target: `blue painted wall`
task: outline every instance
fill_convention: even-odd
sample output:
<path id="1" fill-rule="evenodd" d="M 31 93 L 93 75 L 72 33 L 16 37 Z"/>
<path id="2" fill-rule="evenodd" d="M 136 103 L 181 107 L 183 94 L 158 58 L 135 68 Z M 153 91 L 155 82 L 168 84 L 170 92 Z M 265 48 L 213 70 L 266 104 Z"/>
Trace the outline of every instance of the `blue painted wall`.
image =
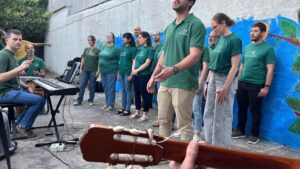
<path id="1" fill-rule="evenodd" d="M 300 83 L 300 74 L 297 74 L 292 71 L 292 66 L 300 52 L 300 47 L 278 38 L 269 37 L 265 40 L 274 46 L 276 54 L 276 68 L 273 82 L 268 95 L 264 100 L 263 109 L 263 113 L 261 129 L 261 137 L 268 140 L 272 141 L 300 150 L 300 134 L 290 131 L 289 129 L 298 118 L 295 114 L 295 111 L 287 103 L 287 98 L 290 97 L 296 98 L 300 100 L 300 93 L 296 93 L 295 86 Z M 236 25 L 230 29 L 240 36 L 243 42 L 243 47 L 250 43 L 250 39 L 249 37 L 251 26 L 258 21 L 263 21 L 268 23 L 270 27 L 269 33 L 289 37 L 291 35 L 287 29 L 292 27 L 296 29 L 296 34 L 294 34 L 294 38 L 300 39 L 299 29 L 300 25 L 294 21 L 284 17 L 278 16 L 279 17 L 261 20 L 254 20 L 253 18 L 245 19 L 238 19 Z M 233 126 L 237 126 L 237 107 L 235 102 L 234 109 L 234 115 Z M 122 36 L 120 35 L 116 37 L 116 45 L 122 48 Z M 247 131 L 250 132 L 251 122 L 251 117 L 249 116 L 247 127 Z M 286 21 L 290 25 L 282 25 L 282 21 Z M 207 28 L 207 34 L 211 32 L 211 28 Z M 161 41 L 163 41 L 164 37 L 162 31 L 161 36 Z M 100 41 L 97 41 L 97 46 L 101 46 Z M 207 43 L 207 36 L 206 38 L 206 45 Z"/>

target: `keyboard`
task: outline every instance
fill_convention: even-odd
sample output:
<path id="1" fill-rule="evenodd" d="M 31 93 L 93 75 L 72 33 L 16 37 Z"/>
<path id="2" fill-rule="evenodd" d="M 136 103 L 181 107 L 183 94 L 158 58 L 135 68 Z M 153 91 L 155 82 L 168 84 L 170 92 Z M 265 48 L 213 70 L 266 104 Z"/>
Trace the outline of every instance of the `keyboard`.
<path id="1" fill-rule="evenodd" d="M 79 90 L 79 89 L 77 86 L 70 84 L 65 83 L 55 79 L 48 79 L 43 78 L 39 79 L 33 80 L 34 83 L 39 86 L 45 90 L 51 95 L 76 95 Z"/>

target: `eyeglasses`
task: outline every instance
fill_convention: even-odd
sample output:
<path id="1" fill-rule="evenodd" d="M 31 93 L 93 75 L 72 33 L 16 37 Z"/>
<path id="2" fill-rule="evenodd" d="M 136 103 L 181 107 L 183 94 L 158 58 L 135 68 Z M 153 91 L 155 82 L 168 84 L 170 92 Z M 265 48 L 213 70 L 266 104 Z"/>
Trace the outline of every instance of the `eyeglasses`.
<path id="1" fill-rule="evenodd" d="M 153 34 L 153 36 L 159 36 L 159 34 Z"/>
<path id="2" fill-rule="evenodd" d="M 113 36 L 106 36 L 107 39 L 109 39 L 113 38 Z"/>

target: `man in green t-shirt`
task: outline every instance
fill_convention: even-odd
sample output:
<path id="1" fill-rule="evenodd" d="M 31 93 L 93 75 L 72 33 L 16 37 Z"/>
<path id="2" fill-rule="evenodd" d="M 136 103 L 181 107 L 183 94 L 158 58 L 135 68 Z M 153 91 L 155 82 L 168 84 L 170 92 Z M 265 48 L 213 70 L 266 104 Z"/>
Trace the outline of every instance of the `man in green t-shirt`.
<path id="1" fill-rule="evenodd" d="M 43 108 L 45 103 L 45 99 L 43 97 L 33 94 L 28 93 L 22 90 L 20 90 L 20 86 L 19 73 L 23 71 L 29 67 L 31 63 L 31 60 L 24 61 L 20 66 L 17 62 L 15 54 L 21 45 L 22 38 L 22 34 L 17 30 L 9 30 L 6 34 L 6 48 L 0 51 L 0 103 L 7 104 L 7 103 L 12 104 L 23 104 L 28 106 L 23 113 L 18 117 L 16 121 L 18 125 L 17 129 L 20 135 L 27 137 L 33 137 L 37 136 L 30 130 L 38 114 Z M 26 87 L 26 84 L 22 84 Z"/>
<path id="2" fill-rule="evenodd" d="M 160 87 L 158 93 L 158 107 L 159 129 L 159 134 L 165 137 L 171 135 L 171 121 L 174 110 L 177 118 L 177 128 L 183 128 L 180 133 L 182 140 L 191 140 L 193 136 L 192 104 L 195 91 L 198 87 L 198 82 L 199 68 L 197 63 L 200 57 L 204 45 L 204 41 L 206 30 L 203 24 L 199 19 L 189 12 L 196 0 L 173 0 L 172 6 L 176 13 L 176 18 L 165 30 L 165 40 L 160 58 L 156 67 L 147 85 L 148 92 L 153 92 L 154 82 L 160 82 Z"/>
<path id="3" fill-rule="evenodd" d="M 263 36 L 266 32 L 266 28 L 265 24 L 261 22 L 258 22 L 253 25 L 251 29 L 250 36 L 252 43 L 245 47 L 244 54 L 240 68 L 239 80 L 237 94 L 238 108 L 239 106 L 238 117 L 238 123 L 237 130 L 234 130 L 232 137 L 235 138 L 239 138 L 246 137 L 245 132 L 245 127 L 247 119 L 248 105 L 252 114 L 252 128 L 251 135 L 248 142 L 250 144 L 256 144 L 259 140 L 259 133 L 261 120 L 261 116 L 262 100 L 268 93 L 273 77 L 275 65 L 275 53 L 273 47 L 269 44 L 263 40 Z"/>
<path id="4" fill-rule="evenodd" d="M 22 75 L 30 76 L 34 76 L 45 77 L 46 74 L 44 62 L 43 60 L 35 56 L 35 49 L 32 43 L 28 43 L 25 47 L 25 48 L 27 55 L 23 57 L 18 60 L 19 65 L 21 64 L 26 60 L 30 60 L 31 62 L 31 64 L 29 68 L 25 70 L 25 74 Z"/>

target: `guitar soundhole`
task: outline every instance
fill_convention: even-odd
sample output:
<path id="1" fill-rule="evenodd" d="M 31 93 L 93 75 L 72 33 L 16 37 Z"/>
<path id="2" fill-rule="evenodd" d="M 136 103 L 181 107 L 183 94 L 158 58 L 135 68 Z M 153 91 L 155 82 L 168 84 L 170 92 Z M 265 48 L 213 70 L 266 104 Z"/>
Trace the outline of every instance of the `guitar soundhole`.
<path id="1" fill-rule="evenodd" d="M 115 154 L 115 153 L 110 155 L 111 160 L 116 161 L 128 162 L 131 161 L 133 163 L 141 163 L 148 162 L 152 163 L 153 161 L 153 156 L 149 155 L 131 154 Z"/>

